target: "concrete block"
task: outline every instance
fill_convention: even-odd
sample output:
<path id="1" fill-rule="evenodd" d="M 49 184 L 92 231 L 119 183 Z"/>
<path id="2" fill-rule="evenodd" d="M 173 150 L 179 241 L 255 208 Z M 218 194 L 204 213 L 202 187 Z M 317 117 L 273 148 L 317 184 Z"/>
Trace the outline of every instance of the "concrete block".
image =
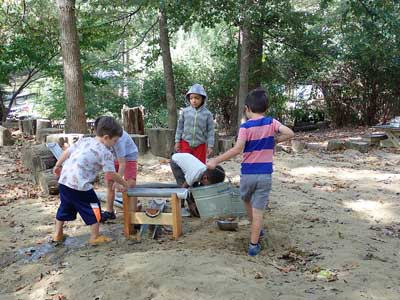
<path id="1" fill-rule="evenodd" d="M 14 141 L 11 135 L 11 133 L 9 129 L 2 126 L 0 126 L 0 146 L 4 146 L 13 145 L 14 143 Z"/>
<path id="2" fill-rule="evenodd" d="M 387 135 L 385 134 L 380 134 L 374 133 L 376 134 L 372 134 L 364 135 L 362 138 L 362 140 L 370 144 L 371 145 L 379 145 L 380 143 L 380 141 L 387 139 Z"/>
<path id="3" fill-rule="evenodd" d="M 369 143 L 361 141 L 356 141 L 348 140 L 350 141 L 346 141 L 346 148 L 356 150 L 362 153 L 366 153 L 369 151 L 369 147 L 370 147 Z"/>
<path id="4" fill-rule="evenodd" d="M 46 137 L 53 134 L 62 133 L 63 131 L 63 129 L 57 128 L 39 128 L 36 135 L 36 140 L 39 142 L 43 143 L 46 142 Z"/>
<path id="5" fill-rule="evenodd" d="M 343 140 L 329 140 L 328 143 L 327 147 L 327 151 L 332 151 L 345 150 L 346 148 L 346 142 Z"/>
<path id="6" fill-rule="evenodd" d="M 235 142 L 235 138 L 234 137 L 230 137 L 224 136 L 226 137 L 220 137 L 218 143 L 218 147 L 220 152 L 223 153 L 230 149 L 234 146 Z"/>
<path id="7" fill-rule="evenodd" d="M 139 155 L 140 154 L 145 154 L 148 150 L 148 137 L 147 135 L 133 134 L 129 134 L 130 136 L 133 140 L 138 148 Z"/>
<path id="8" fill-rule="evenodd" d="M 173 129 L 161 128 L 147 128 L 145 131 L 148 137 L 150 149 L 150 152 L 154 155 L 167 158 L 170 158 L 172 153 L 174 152 L 175 138 L 175 132 Z"/>

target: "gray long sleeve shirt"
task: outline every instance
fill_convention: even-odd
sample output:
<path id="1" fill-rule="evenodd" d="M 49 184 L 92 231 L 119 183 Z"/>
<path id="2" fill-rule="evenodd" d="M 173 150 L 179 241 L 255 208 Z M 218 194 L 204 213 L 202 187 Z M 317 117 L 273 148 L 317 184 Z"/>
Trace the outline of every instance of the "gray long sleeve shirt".
<path id="1" fill-rule="evenodd" d="M 186 98 L 189 102 L 189 97 L 191 93 L 195 93 L 204 96 L 205 98 L 203 105 L 197 109 L 194 108 L 190 105 L 182 110 L 178 122 L 175 137 L 175 143 L 179 142 L 182 139 L 189 143 L 190 147 L 196 147 L 201 144 L 207 144 L 207 147 L 213 148 L 214 144 L 214 125 L 212 113 L 206 108 L 206 104 L 208 97 L 203 87 L 198 84 L 194 84 L 190 89 L 186 95 Z"/>

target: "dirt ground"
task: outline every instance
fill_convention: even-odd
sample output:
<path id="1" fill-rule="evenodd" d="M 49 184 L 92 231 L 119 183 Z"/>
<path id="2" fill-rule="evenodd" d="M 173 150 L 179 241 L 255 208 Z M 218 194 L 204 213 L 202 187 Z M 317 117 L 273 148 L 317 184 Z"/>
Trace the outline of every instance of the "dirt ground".
<path id="1" fill-rule="evenodd" d="M 48 242 L 54 230 L 54 219 L 59 200 L 57 196 L 42 196 L 39 189 L 28 180 L 29 174 L 22 166 L 20 160 L 22 141 L 13 146 L 0 148 L 0 296 L 1 300 L 34 299 L 135 299 L 139 300 L 198 299 L 349 299 L 399 300 L 400 291 L 400 151 L 376 148 L 365 154 L 352 150 L 329 152 L 323 150 L 324 143 L 330 138 L 358 136 L 368 129 L 361 129 L 316 132 L 296 135 L 296 139 L 320 145 L 323 149 L 306 150 L 299 152 L 277 152 L 275 158 L 275 171 L 269 211 L 265 211 L 266 237 L 263 241 L 264 250 L 256 258 L 246 256 L 250 228 L 246 218 L 241 218 L 238 232 L 219 231 L 213 219 L 183 218 L 184 236 L 175 242 L 165 234 L 158 240 L 146 239 L 140 242 L 125 239 L 123 235 L 122 211 L 117 209 L 117 220 L 101 226 L 101 232 L 114 238 L 110 244 L 97 246 L 86 245 L 90 230 L 80 219 L 67 223 L 65 231 L 70 236 L 63 245 L 55 246 Z M 138 182 L 171 182 L 173 178 L 166 160 L 147 154 L 139 159 Z M 235 183 L 239 182 L 240 159 L 222 164 Z"/>

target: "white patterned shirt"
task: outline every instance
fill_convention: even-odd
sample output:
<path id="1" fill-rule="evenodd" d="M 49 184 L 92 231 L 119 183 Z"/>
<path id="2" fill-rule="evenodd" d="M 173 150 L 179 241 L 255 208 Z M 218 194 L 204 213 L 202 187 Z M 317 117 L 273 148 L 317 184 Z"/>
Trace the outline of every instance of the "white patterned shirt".
<path id="1" fill-rule="evenodd" d="M 62 168 L 61 175 L 58 182 L 71 188 L 80 191 L 87 191 L 93 188 L 92 184 L 99 172 L 115 172 L 114 161 L 113 155 L 109 149 L 95 138 L 83 138 L 79 140 L 70 147 L 67 150 L 70 155 L 68 159 L 64 163 Z"/>

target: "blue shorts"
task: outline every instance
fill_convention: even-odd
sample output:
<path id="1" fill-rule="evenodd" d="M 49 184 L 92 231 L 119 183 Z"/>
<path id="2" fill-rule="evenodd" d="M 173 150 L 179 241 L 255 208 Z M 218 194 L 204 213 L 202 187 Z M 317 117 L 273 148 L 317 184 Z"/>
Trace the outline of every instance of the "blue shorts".
<path id="1" fill-rule="evenodd" d="M 252 208 L 263 210 L 267 207 L 269 200 L 269 194 L 272 188 L 272 174 L 242 174 L 240 177 L 240 191 L 241 197 L 243 201 L 249 201 Z"/>
<path id="2" fill-rule="evenodd" d="M 81 216 L 86 225 L 91 225 L 100 222 L 101 216 L 101 209 L 99 200 L 96 194 L 93 189 L 86 191 L 79 191 L 68 187 L 62 184 L 59 184 L 60 198 L 61 202 L 56 215 L 56 219 L 60 221 L 71 221 L 76 219 L 77 212 Z"/>

